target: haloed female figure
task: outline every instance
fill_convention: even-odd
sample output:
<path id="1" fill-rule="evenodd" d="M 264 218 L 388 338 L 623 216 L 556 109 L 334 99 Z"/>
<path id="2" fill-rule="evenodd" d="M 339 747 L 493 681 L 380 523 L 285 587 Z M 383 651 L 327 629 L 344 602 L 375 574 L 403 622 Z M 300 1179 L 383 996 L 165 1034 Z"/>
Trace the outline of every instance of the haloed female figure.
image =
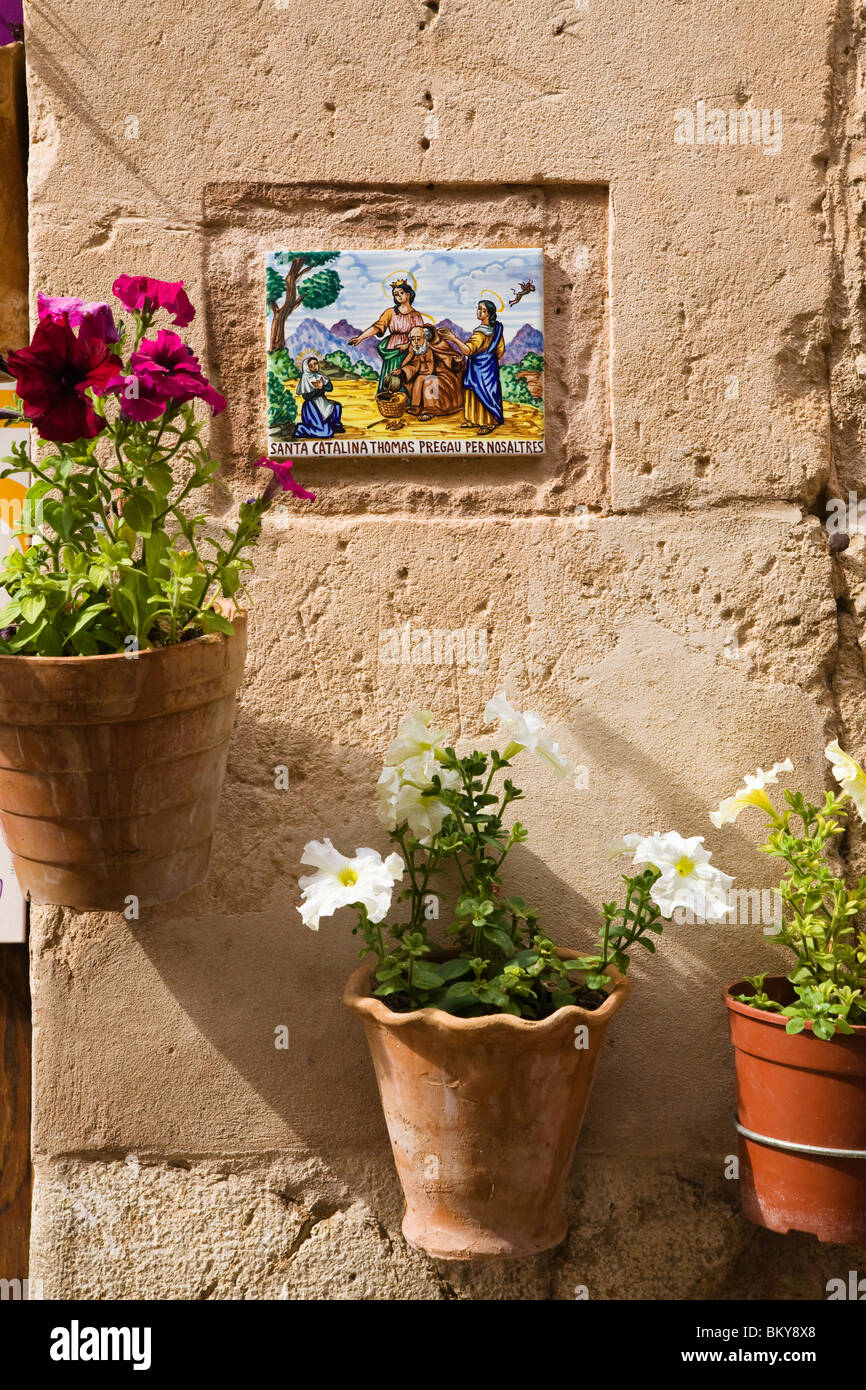
<path id="1" fill-rule="evenodd" d="M 339 403 L 328 398 L 326 393 L 332 390 L 332 381 L 321 372 L 318 359 L 311 356 L 304 361 L 296 392 L 304 401 L 300 421 L 294 432 L 294 438 L 331 438 L 334 434 L 346 432 L 341 420 L 342 407 Z"/>
<path id="2" fill-rule="evenodd" d="M 460 428 L 476 428 L 479 436 L 488 434 L 503 423 L 504 418 L 499 363 L 504 351 L 503 325 L 498 322 L 496 306 L 490 299 L 482 299 L 477 306 L 478 325 L 465 345 L 453 334 L 446 335 L 467 358 L 463 379 L 464 420 Z"/>
<path id="3" fill-rule="evenodd" d="M 387 376 L 392 372 L 398 370 L 409 344 L 409 331 L 415 327 L 423 327 L 423 316 L 413 308 L 416 291 L 406 280 L 392 282 L 393 306 L 387 307 L 377 321 L 356 337 L 349 339 L 349 345 L 354 346 L 374 336 L 380 339 L 377 348 L 382 359 L 378 387 L 379 391 L 384 389 Z"/>

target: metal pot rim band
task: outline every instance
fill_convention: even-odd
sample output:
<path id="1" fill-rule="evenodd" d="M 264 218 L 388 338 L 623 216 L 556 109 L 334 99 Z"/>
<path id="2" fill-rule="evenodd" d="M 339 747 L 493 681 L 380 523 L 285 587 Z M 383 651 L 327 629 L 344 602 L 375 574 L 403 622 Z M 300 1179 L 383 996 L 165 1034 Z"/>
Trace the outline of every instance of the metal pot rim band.
<path id="1" fill-rule="evenodd" d="M 744 1137 L 752 1141 L 791 1152 L 820 1157 L 829 1157 L 845 1159 L 866 1159 L 866 1150 L 854 1150 L 827 1148 L 802 1144 L 762 1135 L 746 1128 L 735 1120 L 735 1126 L 738 1133 Z"/>

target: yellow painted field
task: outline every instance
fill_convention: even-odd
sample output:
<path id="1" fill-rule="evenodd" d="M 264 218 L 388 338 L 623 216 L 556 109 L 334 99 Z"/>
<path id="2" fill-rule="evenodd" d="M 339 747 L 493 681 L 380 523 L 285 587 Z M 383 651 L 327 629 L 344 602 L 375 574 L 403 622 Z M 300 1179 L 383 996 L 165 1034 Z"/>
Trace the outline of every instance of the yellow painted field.
<path id="1" fill-rule="evenodd" d="M 391 432 L 375 406 L 376 382 L 334 378 L 330 397 L 343 406 L 342 420 L 348 437 L 363 437 L 369 434 L 387 437 Z M 524 439 L 539 440 L 543 438 L 543 413 L 535 408 L 521 404 L 504 402 L 504 423 L 495 432 L 496 439 Z M 403 428 L 392 433 L 417 439 L 467 435 L 470 439 L 475 437 L 475 431 L 461 430 L 462 412 L 436 417 L 427 422 L 419 422 L 414 416 L 403 416 Z M 371 430 L 366 428 L 374 421 L 380 421 Z"/>

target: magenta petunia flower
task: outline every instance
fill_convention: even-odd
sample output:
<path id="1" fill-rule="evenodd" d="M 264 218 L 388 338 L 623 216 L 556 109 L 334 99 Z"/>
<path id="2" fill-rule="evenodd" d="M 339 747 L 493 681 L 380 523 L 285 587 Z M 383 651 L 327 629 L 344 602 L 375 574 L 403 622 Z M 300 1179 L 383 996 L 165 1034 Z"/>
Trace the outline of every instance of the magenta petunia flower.
<path id="1" fill-rule="evenodd" d="M 17 392 L 24 403 L 24 414 L 34 425 L 42 438 L 55 442 L 70 443 L 83 438 L 94 438 L 105 426 L 106 420 L 95 411 L 86 393 L 91 387 L 99 396 L 122 364 L 120 357 L 112 353 L 93 318 L 84 318 L 77 338 L 64 314 L 56 321 L 49 316 L 38 323 L 28 348 L 8 354 L 8 370 L 16 381 Z"/>
<path id="2" fill-rule="evenodd" d="M 187 326 L 195 316 L 195 310 L 183 288 L 183 282 L 166 282 L 146 276 L 120 275 L 114 282 L 112 292 L 128 310 L 142 310 L 152 315 L 158 308 L 162 308 L 173 315 L 173 324 L 182 327 Z"/>
<path id="3" fill-rule="evenodd" d="M 316 494 L 304 489 L 292 476 L 293 460 L 270 460 L 263 456 L 255 461 L 255 466 L 269 468 L 272 472 L 272 476 L 267 485 L 263 494 L 263 500 L 270 500 L 278 491 L 291 493 L 295 497 L 312 501 L 316 500 Z"/>
<path id="4" fill-rule="evenodd" d="M 107 342 L 117 342 L 120 336 L 110 306 L 103 302 L 88 302 L 73 296 L 51 296 L 38 292 L 38 321 L 50 318 L 52 322 L 59 323 L 65 318 L 71 327 L 80 327 L 87 321 L 91 324 L 97 335 Z"/>
<path id="5" fill-rule="evenodd" d="M 223 396 L 215 390 L 204 375 L 196 357 L 178 335 L 166 330 L 160 330 L 155 340 L 144 339 L 131 358 L 131 365 L 137 374 L 148 376 L 172 399 L 180 403 L 199 397 L 209 405 L 215 415 L 225 410 L 227 402 Z"/>
<path id="6" fill-rule="evenodd" d="M 105 393 L 117 396 L 119 400 L 123 418 L 137 422 L 142 422 L 158 419 L 173 402 L 160 382 L 145 373 L 133 371 L 126 373 L 116 373 L 105 385 Z"/>

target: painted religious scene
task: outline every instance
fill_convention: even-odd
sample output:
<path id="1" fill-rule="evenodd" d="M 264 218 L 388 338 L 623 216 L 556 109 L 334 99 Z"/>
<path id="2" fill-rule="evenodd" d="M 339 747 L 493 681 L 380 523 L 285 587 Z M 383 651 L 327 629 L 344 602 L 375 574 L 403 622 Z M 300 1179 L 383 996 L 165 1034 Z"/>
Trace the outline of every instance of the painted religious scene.
<path id="1" fill-rule="evenodd" d="M 536 249 L 412 251 L 273 251 L 266 256 L 267 400 L 270 457 L 454 454 L 541 454 L 544 449 L 544 363 L 542 252 Z"/>

